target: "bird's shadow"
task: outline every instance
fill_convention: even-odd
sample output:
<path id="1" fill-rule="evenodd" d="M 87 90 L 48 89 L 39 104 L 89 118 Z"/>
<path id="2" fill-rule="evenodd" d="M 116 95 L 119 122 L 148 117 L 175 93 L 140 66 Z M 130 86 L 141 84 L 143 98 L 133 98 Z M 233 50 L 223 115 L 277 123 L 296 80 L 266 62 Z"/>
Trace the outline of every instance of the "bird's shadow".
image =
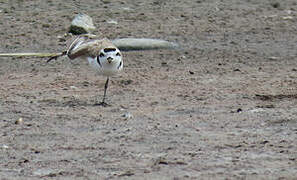
<path id="1" fill-rule="evenodd" d="M 37 102 L 46 106 L 59 107 L 85 107 L 96 106 L 106 107 L 113 106 L 109 103 L 105 103 L 107 102 L 102 103 L 101 101 L 89 100 L 72 99 L 68 100 L 64 100 L 48 99 L 44 99 L 46 100 L 41 100 Z"/>

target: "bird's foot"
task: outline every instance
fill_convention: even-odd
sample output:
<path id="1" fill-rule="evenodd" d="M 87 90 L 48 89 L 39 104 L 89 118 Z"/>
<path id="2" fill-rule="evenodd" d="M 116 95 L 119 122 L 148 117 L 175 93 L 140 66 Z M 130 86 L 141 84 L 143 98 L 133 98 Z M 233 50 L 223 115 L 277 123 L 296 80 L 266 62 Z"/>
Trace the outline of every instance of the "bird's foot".
<path id="1" fill-rule="evenodd" d="M 112 105 L 106 103 L 106 102 L 103 101 L 99 103 L 95 103 L 94 106 L 100 106 L 107 107 Z"/>

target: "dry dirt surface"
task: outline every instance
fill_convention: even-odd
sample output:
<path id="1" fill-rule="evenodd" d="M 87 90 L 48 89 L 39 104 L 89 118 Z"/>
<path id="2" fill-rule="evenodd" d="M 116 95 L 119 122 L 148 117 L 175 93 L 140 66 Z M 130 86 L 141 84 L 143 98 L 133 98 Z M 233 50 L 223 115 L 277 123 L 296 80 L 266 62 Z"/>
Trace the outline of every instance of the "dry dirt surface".
<path id="1" fill-rule="evenodd" d="M 0 0 L 0 52 L 59 52 L 65 49 L 71 38 L 70 36 L 64 37 L 72 19 L 77 13 L 85 13 L 92 17 L 98 29 L 93 33 L 112 39 L 126 37 L 136 37 L 159 38 L 179 43 L 181 48 L 177 50 L 142 51 L 124 52 L 124 70 L 120 75 L 111 78 L 108 96 L 109 107 L 93 106 L 102 98 L 105 78 L 95 74 L 85 60 L 71 60 L 63 58 L 46 64 L 46 59 L 29 57 L 23 58 L 0 57 L 0 179 L 127 179 L 297 179 L 297 69 L 297 2 L 293 0 L 177 0 L 122 0 L 118 1 L 106 0 L 65 1 L 45 0 Z"/>

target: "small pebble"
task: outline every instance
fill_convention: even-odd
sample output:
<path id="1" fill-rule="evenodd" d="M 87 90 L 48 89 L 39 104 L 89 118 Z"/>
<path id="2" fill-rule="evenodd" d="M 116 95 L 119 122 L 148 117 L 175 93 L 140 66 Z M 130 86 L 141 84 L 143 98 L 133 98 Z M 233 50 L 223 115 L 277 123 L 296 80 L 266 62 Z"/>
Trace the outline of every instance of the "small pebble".
<path id="1" fill-rule="evenodd" d="M 70 89 L 76 90 L 79 89 L 75 86 L 70 86 Z"/>
<path id="2" fill-rule="evenodd" d="M 292 10 L 287 10 L 287 12 L 286 10 L 287 14 L 292 14 Z"/>
<path id="3" fill-rule="evenodd" d="M 106 22 L 109 24 L 117 24 L 119 23 L 115 20 L 110 20 Z"/>
<path id="4" fill-rule="evenodd" d="M 133 117 L 133 116 L 130 112 L 127 112 L 121 116 L 125 118 L 123 119 L 129 120 L 127 119 L 132 119 Z"/>
<path id="5" fill-rule="evenodd" d="M 8 149 L 10 147 L 4 144 L 2 146 L 3 149 Z"/>
<path id="6" fill-rule="evenodd" d="M 128 11 L 130 11 L 133 10 L 129 7 L 122 7 L 123 10 Z"/>
<path id="7" fill-rule="evenodd" d="M 177 61 L 183 61 L 181 60 L 186 59 L 186 56 L 185 57 L 184 55 L 179 57 L 178 56 Z"/>
<path id="8" fill-rule="evenodd" d="M 284 15 L 283 20 L 292 20 L 294 18 L 291 16 L 285 16 Z"/>
<path id="9" fill-rule="evenodd" d="M 50 169 L 39 169 L 37 170 L 32 173 L 34 177 L 35 176 L 46 176 L 55 175 L 55 174 L 54 170 Z"/>
<path id="10" fill-rule="evenodd" d="M 268 58 L 270 59 L 268 60 L 278 60 L 280 58 L 272 56 Z"/>
<path id="11" fill-rule="evenodd" d="M 22 124 L 23 123 L 23 119 L 21 118 L 20 118 L 14 122 L 16 123 L 14 124 Z"/>

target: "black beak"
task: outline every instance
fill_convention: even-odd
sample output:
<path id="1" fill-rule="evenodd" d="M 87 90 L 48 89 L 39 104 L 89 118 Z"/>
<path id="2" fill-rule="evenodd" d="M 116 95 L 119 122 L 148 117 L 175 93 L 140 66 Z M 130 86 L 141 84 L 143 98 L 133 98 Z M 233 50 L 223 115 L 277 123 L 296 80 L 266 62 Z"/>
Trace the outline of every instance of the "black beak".
<path id="1" fill-rule="evenodd" d="M 108 64 L 109 62 L 110 64 L 113 60 L 113 58 L 111 57 L 107 57 Z"/>

